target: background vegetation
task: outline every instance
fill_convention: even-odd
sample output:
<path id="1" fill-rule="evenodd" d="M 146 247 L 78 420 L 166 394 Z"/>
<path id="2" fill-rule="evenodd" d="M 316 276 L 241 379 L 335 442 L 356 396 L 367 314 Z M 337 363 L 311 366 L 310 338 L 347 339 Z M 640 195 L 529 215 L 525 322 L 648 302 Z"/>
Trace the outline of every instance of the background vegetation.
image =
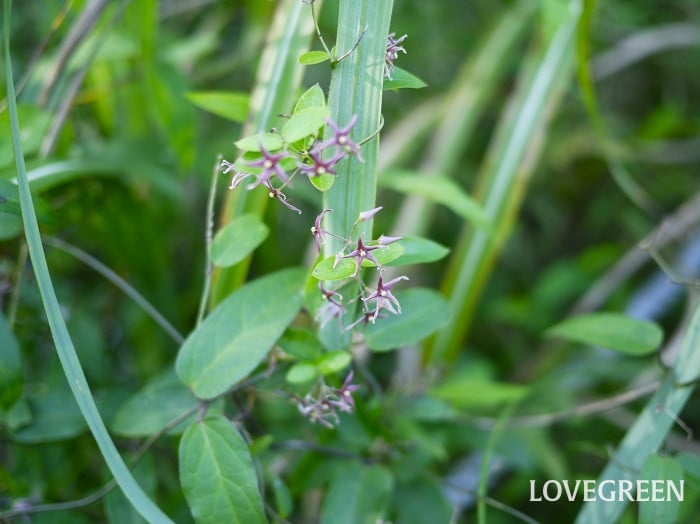
<path id="1" fill-rule="evenodd" d="M 387 495 L 381 503 L 358 497 L 368 514 L 380 506 L 393 522 L 437 522 L 457 504 L 461 520 L 568 522 L 579 513 L 582 503 L 529 503 L 529 479 L 596 478 L 662 379 L 685 328 L 693 293 L 690 286 L 674 286 L 638 243 L 646 237 L 688 282 L 700 275 L 698 181 L 700 133 L 700 4 L 689 0 L 584 3 L 584 19 L 566 17 L 579 2 L 437 1 L 395 0 L 390 31 L 408 35 L 398 65 L 423 79 L 428 87 L 384 92 L 378 199 L 385 208 L 376 218 L 375 232 L 421 234 L 452 249 L 447 259 L 410 268 L 411 283 L 439 288 L 455 307 L 449 341 L 439 334 L 416 348 L 364 356 L 357 415 L 345 417 L 335 431 L 309 425 L 288 402 L 270 393 L 284 386 L 283 373 L 264 388 L 233 394 L 222 409 L 243 424 L 251 438 L 271 517 L 295 522 L 334 521 L 332 499 L 353 492 L 352 478 Z M 102 2 L 71 0 L 64 2 L 14 2 L 10 38 L 24 152 L 51 273 L 68 327 L 102 414 L 128 460 L 146 439 L 120 431 L 115 417 L 129 397 L 171 366 L 180 345 L 172 331 L 188 334 L 196 323 L 204 274 L 207 194 L 218 155 L 234 158 L 247 114 L 222 117 L 202 109 L 192 92 L 250 92 L 277 2 L 256 0 L 151 0 L 105 3 L 91 24 L 85 17 Z M 108 481 L 109 474 L 69 390 L 56 354 L 22 233 L 6 99 L 0 117 L 0 345 L 21 347 L 22 400 L 0 404 L 0 521 L 23 503 L 29 506 L 80 499 Z M 499 224 L 497 248 L 477 255 L 484 266 L 464 289 L 456 281 L 478 232 L 438 188 L 436 196 L 406 175 L 447 178 L 483 203 L 494 190 L 495 173 L 514 140 L 511 135 L 542 63 L 555 65 L 551 84 L 532 121 L 524 152 L 511 176 L 502 210 L 488 218 Z M 614 311 L 657 322 L 664 330 L 663 350 L 644 356 L 629 356 L 543 334 L 574 312 Z M 254 253 L 245 280 L 293 265 L 308 264 L 309 222 L 321 208 L 320 196 L 296 187 L 290 197 L 305 212 L 302 219 L 278 205 L 264 211 L 271 234 Z M 177 475 L 178 435 L 155 441 L 134 471 L 142 486 L 176 522 L 192 521 Z M 693 522 L 697 507 L 700 460 L 693 430 L 700 425 L 697 396 L 691 396 L 681 413 L 661 411 L 674 425 L 660 452 L 682 466 L 687 498 L 678 511 L 679 522 Z M 30 522 L 126 522 L 135 517 L 125 499 L 115 491 L 88 506 L 31 514 Z M 173 327 L 165 329 L 99 270 L 88 254 L 102 262 L 149 301 Z M 330 80 L 328 66 L 307 67 L 292 100 L 317 81 L 327 91 Z M 326 0 L 320 11 L 320 30 L 333 42 L 339 16 L 336 1 Z M 557 63 L 546 53 L 568 22 L 576 29 Z M 226 222 L 228 177 L 218 180 L 216 222 Z M 393 476 L 387 480 L 361 464 L 382 464 Z M 631 504 L 620 518 L 633 523 L 643 511 Z M 589 50 L 592 92 L 581 69 Z"/>

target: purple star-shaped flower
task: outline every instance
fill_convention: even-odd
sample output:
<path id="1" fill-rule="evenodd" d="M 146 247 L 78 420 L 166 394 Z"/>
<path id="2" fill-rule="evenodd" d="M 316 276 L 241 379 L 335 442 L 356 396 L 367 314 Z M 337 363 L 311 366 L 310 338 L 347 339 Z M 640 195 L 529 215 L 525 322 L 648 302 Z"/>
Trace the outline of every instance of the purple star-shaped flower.
<path id="1" fill-rule="evenodd" d="M 284 206 L 293 211 L 297 212 L 298 214 L 302 214 L 301 210 L 297 208 L 287 201 L 287 197 L 281 190 L 277 189 L 266 183 L 265 185 L 269 190 L 269 197 L 274 198 L 284 205 Z"/>
<path id="2" fill-rule="evenodd" d="M 248 167 L 258 167 L 263 169 L 258 175 L 255 182 L 247 186 L 248 190 L 263 185 L 272 189 L 271 179 L 275 175 L 281 179 L 284 184 L 289 183 L 289 178 L 285 171 L 280 164 L 281 160 L 290 155 L 285 151 L 275 154 L 273 154 L 266 150 L 264 146 L 260 142 L 260 150 L 263 156 L 258 160 L 248 163 Z"/>
<path id="3" fill-rule="evenodd" d="M 337 123 L 330 119 L 327 120 L 327 124 L 331 128 L 333 135 L 315 146 L 314 150 L 318 151 L 335 146 L 337 153 L 348 154 L 352 154 L 357 157 L 360 162 L 365 162 L 361 155 L 361 150 L 359 145 L 350 138 L 350 133 L 357 121 L 358 116 L 355 113 L 345 127 L 340 127 Z"/>
<path id="4" fill-rule="evenodd" d="M 381 309 L 386 309 L 392 313 L 397 314 L 401 313 L 401 308 L 398 300 L 391 291 L 391 288 L 398 282 L 402 280 L 408 280 L 408 276 L 400 276 L 391 280 L 384 284 L 382 277 L 380 274 L 376 289 L 368 296 L 361 299 L 366 302 L 372 300 L 376 300 L 376 307 L 373 314 L 374 319 L 376 319 Z"/>
<path id="5" fill-rule="evenodd" d="M 399 38 L 395 40 L 395 33 L 388 34 L 388 38 L 385 57 L 385 77 L 391 80 L 392 78 L 392 73 L 394 69 L 394 62 L 398 57 L 398 53 L 401 52 L 406 53 L 406 51 L 400 44 L 408 37 L 405 34 Z"/>
<path id="6" fill-rule="evenodd" d="M 344 381 L 343 385 L 337 391 L 337 399 L 333 398 L 329 399 L 329 402 L 343 412 L 352 413 L 355 407 L 355 402 L 352 393 L 359 389 L 361 386 L 352 383 L 355 371 L 351 370 Z"/>
<path id="7" fill-rule="evenodd" d="M 335 175 L 336 173 L 334 167 L 340 159 L 344 158 L 344 154 L 338 153 L 329 159 L 324 161 L 320 151 L 312 151 L 310 155 L 312 162 L 311 164 L 300 164 L 299 169 L 311 178 L 328 174 Z"/>
<path id="8" fill-rule="evenodd" d="M 320 322 L 320 327 L 324 327 L 332 318 L 338 318 L 340 322 L 346 310 L 344 306 L 337 300 L 342 300 L 342 295 L 338 292 L 326 290 L 319 281 L 319 286 L 324 300 L 324 304 L 319 309 L 315 317 L 315 321 Z"/>
<path id="9" fill-rule="evenodd" d="M 326 213 L 333 212 L 333 209 L 324 209 L 316 218 L 312 227 L 311 226 L 311 231 L 314 238 L 315 245 L 319 253 L 321 252 L 321 247 L 325 242 L 325 237 L 328 232 L 321 227 L 321 222 Z"/>
<path id="10" fill-rule="evenodd" d="M 387 236 L 382 234 L 377 241 L 379 245 L 384 246 L 388 245 L 394 242 L 401 240 L 404 237 L 398 236 Z"/>
<path id="11" fill-rule="evenodd" d="M 369 260 L 377 266 L 381 265 L 371 253 L 371 251 L 378 249 L 383 246 L 375 245 L 377 246 L 366 246 L 362 243 L 362 239 L 358 238 L 357 246 L 356 249 L 347 254 L 340 257 L 341 258 L 355 258 L 356 262 L 356 266 L 354 274 L 352 276 L 356 276 L 359 272 L 361 265 L 364 260 Z"/>

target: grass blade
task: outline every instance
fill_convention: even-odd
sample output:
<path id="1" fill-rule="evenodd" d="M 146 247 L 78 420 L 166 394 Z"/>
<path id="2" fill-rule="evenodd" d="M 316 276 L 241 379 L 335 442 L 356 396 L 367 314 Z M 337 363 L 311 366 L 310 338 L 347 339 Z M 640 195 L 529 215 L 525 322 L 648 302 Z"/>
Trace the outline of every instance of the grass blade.
<path id="1" fill-rule="evenodd" d="M 480 118 L 487 109 L 490 101 L 497 91 L 496 87 L 506 73 L 510 56 L 518 51 L 518 43 L 533 17 L 536 4 L 530 0 L 522 0 L 503 14 L 498 23 L 488 35 L 480 47 L 479 52 L 468 60 L 441 105 L 440 112 L 442 120 L 433 137 L 419 169 L 425 175 L 427 184 L 437 175 L 456 176 L 461 153 L 469 142 Z M 397 218 L 394 232 L 410 235 L 424 235 L 430 224 L 434 204 L 417 195 L 406 199 Z"/>
<path id="2" fill-rule="evenodd" d="M 642 209 L 648 212 L 655 212 L 655 204 L 650 196 L 640 184 L 636 182 L 621 160 L 617 158 L 611 147 L 611 142 L 608 137 L 608 132 L 603 120 L 592 79 L 589 62 L 590 54 L 590 31 L 596 0 L 583 0 L 583 10 L 579 25 L 577 39 L 577 75 L 584 102 L 604 158 L 614 180 L 629 199 Z"/>
<path id="3" fill-rule="evenodd" d="M 459 240 L 459 248 L 451 260 L 451 265 L 443 282 L 443 290 L 450 294 L 450 303 L 453 314 L 447 327 L 440 331 L 428 349 L 431 360 L 453 360 L 458 353 L 460 342 L 468 330 L 474 309 L 489 276 L 499 252 L 513 225 L 529 176 L 532 171 L 548 120 L 558 101 L 563 85 L 570 77 L 576 28 L 581 11 L 580 0 L 571 0 L 541 56 L 537 56 L 533 75 L 525 82 L 523 91 L 517 96 L 511 111 L 507 111 L 479 175 L 478 196 L 487 218 L 493 227 L 493 233 L 467 227 L 463 231 Z"/>
<path id="4" fill-rule="evenodd" d="M 11 0 L 4 0 L 4 27 L 5 35 L 4 50 L 7 86 L 7 94 L 23 222 L 30 256 L 55 345 L 68 382 L 84 417 L 108 466 L 125 495 L 140 514 L 150 522 L 172 522 L 147 496 L 133 478 L 110 437 L 94 401 L 61 312 L 49 273 L 44 253 L 21 148 L 19 124 L 18 120 L 12 72 L 9 38 Z"/>

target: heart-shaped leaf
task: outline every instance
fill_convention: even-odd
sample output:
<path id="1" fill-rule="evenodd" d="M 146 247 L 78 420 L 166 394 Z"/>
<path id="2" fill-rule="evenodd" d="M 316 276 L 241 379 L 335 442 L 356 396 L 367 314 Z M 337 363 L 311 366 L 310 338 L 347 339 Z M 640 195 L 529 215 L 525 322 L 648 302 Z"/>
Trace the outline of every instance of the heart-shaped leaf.
<path id="1" fill-rule="evenodd" d="M 236 92 L 206 91 L 187 92 L 187 98 L 196 106 L 208 112 L 235 122 L 244 123 L 248 117 L 250 96 L 248 94 Z"/>
<path id="2" fill-rule="evenodd" d="M 368 346 L 375 351 L 385 351 L 418 342 L 445 325 L 449 318 L 449 306 L 443 297 L 438 293 L 432 290 L 424 288 L 414 288 L 402 292 L 394 293 L 401 304 L 402 313 L 396 315 L 390 314 L 385 318 L 378 318 L 374 324 L 369 324 L 365 331 Z"/>
<path id="3" fill-rule="evenodd" d="M 281 134 L 284 140 L 288 143 L 293 143 L 316 133 L 326 123 L 326 119 L 331 115 L 328 107 L 322 106 L 320 107 L 310 107 L 293 114 L 282 127 Z"/>
<path id="4" fill-rule="evenodd" d="M 237 217 L 217 232 L 212 242 L 211 249 L 211 256 L 213 264 L 220 267 L 228 267 L 234 265 L 244 259 L 262 243 L 269 234 L 269 229 L 257 215 L 247 214 Z"/>
<path id="5" fill-rule="evenodd" d="M 324 93 L 318 83 L 307 90 L 299 99 L 295 105 L 293 113 L 298 113 L 305 109 L 313 107 L 325 107 L 326 105 Z"/>
<path id="6" fill-rule="evenodd" d="M 336 258 L 332 256 L 320 261 L 313 270 L 313 276 L 319 280 L 331 281 L 334 280 L 340 280 L 351 277 L 355 272 L 356 264 L 355 259 L 349 258 L 341 259 L 336 262 Z M 385 265 L 399 257 L 403 253 L 404 249 L 400 242 L 395 242 L 370 252 L 381 265 Z M 376 264 L 366 259 L 362 261 L 361 266 L 365 268 L 372 267 Z"/>
<path id="7" fill-rule="evenodd" d="M 149 382 L 139 391 L 127 400 L 117 412 L 111 425 L 111 429 L 118 435 L 128 437 L 144 437 L 152 435 L 160 431 L 172 420 L 197 404 L 197 400 L 178 378 L 173 369 L 169 369 Z M 176 427 L 170 430 L 168 434 L 181 434 L 188 422 L 184 421 Z M 193 414 L 192 419 L 197 415 Z"/>
<path id="8" fill-rule="evenodd" d="M 578 316 L 568 319 L 550 328 L 545 332 L 546 336 L 557 337 L 572 341 L 613 350 L 627 355 L 638 356 L 650 354 L 656 350 L 662 342 L 663 336 L 662 330 L 654 323 L 633 318 L 617 313 L 604 312 Z"/>
<path id="9" fill-rule="evenodd" d="M 417 89 L 425 87 L 427 84 L 422 80 L 416 76 L 398 67 L 394 67 L 392 71 L 392 79 L 385 79 L 383 85 L 384 90 L 395 90 L 404 88 Z"/>
<path id="10" fill-rule="evenodd" d="M 283 141 L 279 134 L 273 133 L 260 133 L 255 135 L 250 135 L 242 138 L 235 142 L 235 145 L 240 149 L 244 151 L 248 151 L 261 152 L 260 144 L 267 150 L 270 151 L 280 150 L 283 146 Z"/>
<path id="11" fill-rule="evenodd" d="M 262 524 L 266 523 L 254 465 L 247 445 L 232 423 L 222 416 L 210 417 L 192 424 L 182 437 L 179 448 L 179 461 L 180 479 L 186 499 L 196 522 L 200 524 L 217 524 L 221 523 L 242 524 Z"/>
<path id="12" fill-rule="evenodd" d="M 324 51 L 309 51 L 301 54 L 298 58 L 298 63 L 305 65 L 313 65 L 321 63 L 326 61 L 330 59 L 330 55 Z"/>
<path id="13" fill-rule="evenodd" d="M 181 348 L 176 361 L 176 370 L 179 377 L 198 398 L 210 399 L 220 395 L 255 369 L 294 318 L 302 305 L 305 270 L 293 268 L 280 271 L 247 284 L 222 301 L 216 308 L 187 339 Z"/>
<path id="14" fill-rule="evenodd" d="M 433 262 L 442 259 L 449 253 L 449 249 L 436 242 L 425 238 L 417 237 L 403 237 L 400 242 L 404 249 L 402 255 L 387 264 L 387 266 L 397 266 Z"/>

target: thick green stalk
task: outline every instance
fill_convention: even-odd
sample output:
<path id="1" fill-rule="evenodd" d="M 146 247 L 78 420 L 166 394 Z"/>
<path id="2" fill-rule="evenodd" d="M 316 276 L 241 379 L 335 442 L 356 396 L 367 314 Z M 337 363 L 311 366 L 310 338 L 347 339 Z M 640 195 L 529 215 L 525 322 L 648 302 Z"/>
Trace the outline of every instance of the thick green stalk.
<path id="1" fill-rule="evenodd" d="M 148 497 L 139 486 L 129 471 L 109 435 L 95 403 L 62 314 L 50 276 L 43 248 L 31 194 L 22 150 L 12 71 L 9 39 L 11 0 L 5 0 L 4 5 L 4 26 L 5 34 L 4 49 L 8 103 L 19 190 L 20 203 L 27 245 L 55 346 L 67 380 L 82 414 L 85 419 L 112 474 L 127 498 L 144 518 L 150 522 L 165 523 L 172 522 Z"/>
<path id="2" fill-rule="evenodd" d="M 452 315 L 446 327 L 438 333 L 428 348 L 431 361 L 452 360 L 458 355 L 461 342 L 469 329 L 474 310 L 502 247 L 515 221 L 527 181 L 532 171 L 544 130 L 558 97 L 554 96 L 570 76 L 575 39 L 576 26 L 581 12 L 580 0 L 571 0 L 556 30 L 548 41 L 543 54 L 536 65 L 535 71 L 516 99 L 515 105 L 505 115 L 479 176 L 477 196 L 492 227 L 490 231 L 466 226 L 460 236 L 458 249 L 453 257 L 442 287 L 449 298 Z"/>
<path id="3" fill-rule="evenodd" d="M 259 64 L 256 79 L 256 84 L 251 97 L 250 117 L 243 131 L 244 136 L 266 131 L 281 123 L 279 115 L 289 113 L 293 106 L 303 74 L 303 67 L 297 63 L 297 58 L 301 52 L 307 50 L 314 30 L 313 22 L 308 5 L 300 0 L 281 0 L 276 10 L 273 22 L 268 33 L 268 39 Z M 220 224 L 223 226 L 236 217 L 246 213 L 252 213 L 262 217 L 269 201 L 267 193 L 261 189 L 253 192 L 239 190 L 229 191 L 220 218 Z M 251 260 L 250 256 L 234 267 L 214 270 L 212 296 L 212 304 L 216 304 L 238 287 L 245 281 Z M 313 7 L 318 10 L 321 6 L 321 0 L 316 0 Z"/>
<path id="4" fill-rule="evenodd" d="M 393 0 L 340 0 L 338 30 L 336 48 L 340 56 L 355 46 L 360 38 L 359 44 L 349 55 L 336 65 L 332 76 L 329 97 L 330 117 L 341 126 L 345 126 L 354 115 L 359 115 L 351 137 L 357 142 L 376 133 L 380 127 L 384 72 L 384 62 Z M 379 141 L 378 136 L 362 146 L 363 162 L 352 156 L 338 164 L 335 183 L 324 195 L 324 208 L 334 210 L 325 218 L 325 227 L 333 234 L 328 236 L 325 246 L 325 256 L 332 256 L 344 247 L 343 241 L 333 236 L 348 238 L 360 212 L 375 207 L 378 164 Z M 349 333 L 342 332 L 337 323 L 329 323 L 323 331 L 322 337 L 327 345 L 335 348 L 346 347 L 350 341 Z M 360 224 L 353 233 L 353 242 L 360 234 L 365 241 L 371 239 L 372 225 L 370 220 Z M 351 309 L 349 315 L 355 314 Z"/>
<path id="5" fill-rule="evenodd" d="M 597 483 L 600 487 L 605 480 L 628 480 L 634 483 L 639 476 L 639 472 L 647 458 L 658 451 L 665 440 L 673 425 L 677 421 L 700 376 L 700 352 L 696 351 L 700 343 L 700 305 L 697 305 L 687 328 L 672 372 L 668 373 L 659 389 L 647 404 L 620 444 L 618 449 L 601 474 Z M 595 524 L 603 522 L 617 522 L 627 503 L 624 497 L 610 501 L 598 498 L 584 505 L 576 520 L 576 524 Z"/>
<path id="6" fill-rule="evenodd" d="M 329 95 L 329 104 L 332 118 L 342 127 L 357 113 L 358 119 L 352 134 L 353 139 L 357 142 L 377 132 L 380 126 L 384 71 L 384 59 L 393 4 L 393 0 L 340 0 L 338 30 L 336 46 L 339 55 L 352 48 L 361 39 L 356 49 L 334 68 Z M 326 226 L 329 231 L 342 237 L 347 237 L 360 212 L 375 207 L 379 142 L 378 136 L 362 147 L 363 164 L 353 156 L 338 164 L 337 175 L 334 185 L 324 194 L 324 208 L 333 209 L 333 213 L 326 216 Z M 331 256 L 343 247 L 342 241 L 330 237 L 325 247 L 325 256 Z M 359 231 L 367 241 L 371 232 L 371 221 L 360 224 Z"/>

